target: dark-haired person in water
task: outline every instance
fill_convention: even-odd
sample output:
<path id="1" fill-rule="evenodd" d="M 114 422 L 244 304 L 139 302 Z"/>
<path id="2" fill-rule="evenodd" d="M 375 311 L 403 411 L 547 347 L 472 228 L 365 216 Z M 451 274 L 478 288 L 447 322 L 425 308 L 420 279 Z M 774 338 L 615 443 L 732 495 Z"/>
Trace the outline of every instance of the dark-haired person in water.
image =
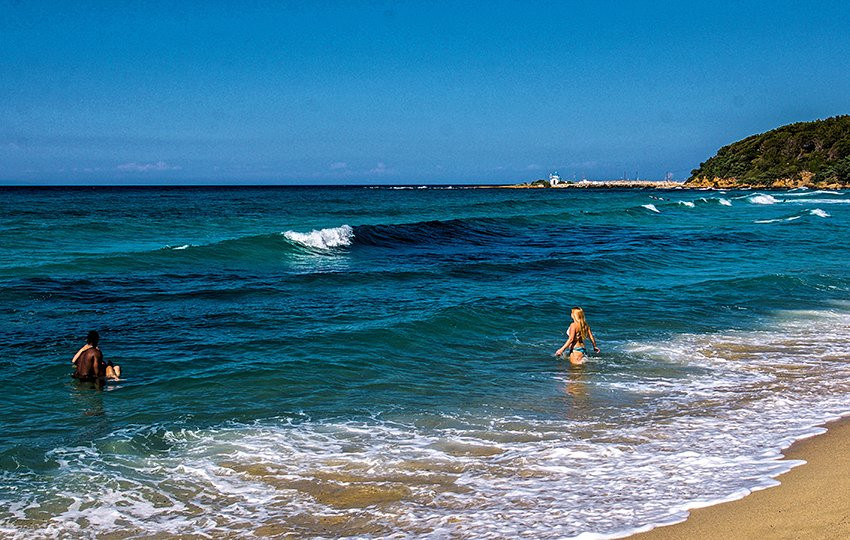
<path id="1" fill-rule="evenodd" d="M 589 339 L 593 346 L 594 352 L 599 353 L 600 351 L 590 328 L 586 321 L 584 310 L 580 307 L 572 307 L 571 312 L 572 322 L 567 331 L 567 340 L 562 347 L 555 352 L 555 356 L 561 356 L 567 350 L 569 350 L 569 360 L 571 364 L 576 365 L 583 364 L 586 354 L 585 339 Z"/>
<path id="2" fill-rule="evenodd" d="M 103 355 L 98 346 L 100 337 L 97 331 L 90 331 L 87 336 L 86 345 L 81 348 L 74 357 L 72 361 L 76 368 L 72 376 L 81 381 L 94 381 L 108 379 L 117 381 L 120 377 L 120 366 L 116 366 L 111 362 L 104 362 Z"/>

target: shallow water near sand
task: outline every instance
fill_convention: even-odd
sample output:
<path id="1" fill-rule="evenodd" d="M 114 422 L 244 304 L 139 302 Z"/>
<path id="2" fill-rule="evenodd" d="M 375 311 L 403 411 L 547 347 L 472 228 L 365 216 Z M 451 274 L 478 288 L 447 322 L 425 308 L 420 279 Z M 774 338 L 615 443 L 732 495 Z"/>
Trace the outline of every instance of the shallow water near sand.
<path id="1" fill-rule="evenodd" d="M 0 189 L 0 342 L 8 388 L 0 403 L 0 535 L 24 538 L 94 536 L 125 538 L 193 534 L 217 537 L 409 537 L 514 538 L 611 537 L 682 519 L 688 508 L 737 497 L 772 484 L 792 463 L 779 461 L 781 448 L 850 410 L 850 313 L 847 250 L 850 197 L 842 192 L 810 191 L 770 192 L 342 188 L 194 188 Z M 89 328 L 101 331 L 103 355 L 123 365 L 125 380 L 99 389 L 71 382 L 69 361 Z M 556 359 L 572 305 L 583 305 L 603 351 L 578 368 Z"/>

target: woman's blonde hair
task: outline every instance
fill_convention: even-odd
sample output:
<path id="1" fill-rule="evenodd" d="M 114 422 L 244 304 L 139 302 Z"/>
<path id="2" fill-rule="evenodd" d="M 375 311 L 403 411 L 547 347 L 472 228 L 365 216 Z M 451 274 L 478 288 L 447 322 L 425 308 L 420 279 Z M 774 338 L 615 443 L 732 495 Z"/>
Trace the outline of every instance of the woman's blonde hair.
<path id="1" fill-rule="evenodd" d="M 589 327 L 586 320 L 584 310 L 580 307 L 573 307 L 571 310 L 571 316 L 578 326 L 578 330 L 582 338 L 587 339 L 589 336 Z"/>

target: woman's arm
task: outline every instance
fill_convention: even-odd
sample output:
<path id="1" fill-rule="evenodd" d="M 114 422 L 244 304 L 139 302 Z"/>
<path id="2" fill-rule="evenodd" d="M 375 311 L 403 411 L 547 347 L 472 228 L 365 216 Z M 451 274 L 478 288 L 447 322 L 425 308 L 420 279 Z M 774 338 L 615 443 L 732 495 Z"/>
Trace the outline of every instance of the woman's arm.
<path id="1" fill-rule="evenodd" d="M 574 323 L 570 325 L 567 334 L 568 334 L 568 338 L 564 345 L 556 351 L 555 355 L 560 356 L 567 348 L 572 349 L 577 341 L 575 325 Z"/>
<path id="2" fill-rule="evenodd" d="M 588 327 L 588 336 L 593 346 L 595 354 L 600 352 L 599 346 L 598 348 L 597 343 L 589 326 Z"/>
<path id="3" fill-rule="evenodd" d="M 88 344 L 87 344 L 80 348 L 79 350 L 75 355 L 72 360 L 72 364 L 76 364 L 81 354 L 92 347 L 92 345 Z"/>

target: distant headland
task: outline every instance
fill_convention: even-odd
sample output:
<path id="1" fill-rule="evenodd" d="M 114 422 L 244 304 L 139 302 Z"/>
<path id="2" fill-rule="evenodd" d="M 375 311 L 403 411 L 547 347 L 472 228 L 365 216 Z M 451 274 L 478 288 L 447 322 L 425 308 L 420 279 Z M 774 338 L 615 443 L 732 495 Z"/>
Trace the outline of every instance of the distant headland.
<path id="1" fill-rule="evenodd" d="M 730 189 L 753 188 L 768 188 L 781 189 L 805 187 L 833 189 L 850 187 L 850 114 L 815 121 L 790 124 L 761 134 L 751 136 L 722 148 L 712 157 L 693 170 L 690 179 L 685 182 L 685 187 Z"/>
<path id="2" fill-rule="evenodd" d="M 795 188 L 844 189 L 850 188 L 850 114 L 819 120 L 786 125 L 761 134 L 754 135 L 720 148 L 717 153 L 691 172 L 690 178 L 684 182 L 641 180 L 621 180 L 568 182 L 561 180 L 556 172 L 548 178 L 526 183 L 499 187 L 518 189 L 541 188 L 596 188 L 679 189 L 687 188 L 702 189 L 791 189 Z"/>

